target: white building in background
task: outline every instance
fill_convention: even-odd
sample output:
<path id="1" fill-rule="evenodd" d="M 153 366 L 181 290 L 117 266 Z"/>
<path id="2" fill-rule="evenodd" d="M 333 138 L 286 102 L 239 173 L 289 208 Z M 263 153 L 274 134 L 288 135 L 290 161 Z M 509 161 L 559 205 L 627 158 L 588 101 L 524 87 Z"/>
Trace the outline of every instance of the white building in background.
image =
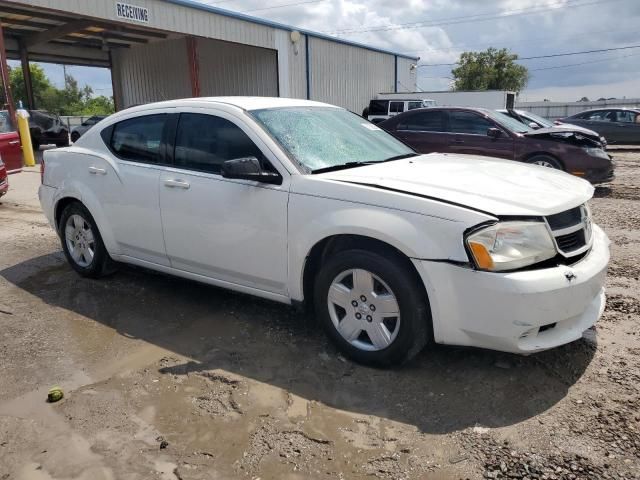
<path id="1" fill-rule="evenodd" d="M 0 9 L 8 58 L 111 67 L 115 101 L 118 109 L 137 104 L 191 96 L 258 95 L 304 98 L 336 104 L 359 113 L 378 92 L 416 91 L 416 57 L 344 40 L 187 0 L 132 0 L 125 2 L 114 0 L 35 0 L 9 1 L 0 0 Z"/>

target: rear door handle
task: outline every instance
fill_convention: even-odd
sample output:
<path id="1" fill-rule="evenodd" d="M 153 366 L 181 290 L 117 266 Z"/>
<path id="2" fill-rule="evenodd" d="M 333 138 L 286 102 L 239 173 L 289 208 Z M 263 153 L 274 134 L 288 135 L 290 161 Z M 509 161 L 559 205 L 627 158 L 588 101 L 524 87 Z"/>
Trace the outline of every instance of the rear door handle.
<path id="1" fill-rule="evenodd" d="M 15 145 L 20 144 L 20 140 L 16 140 L 12 141 L 8 141 L 9 145 Z"/>
<path id="2" fill-rule="evenodd" d="M 164 185 L 169 188 L 177 188 L 188 189 L 191 187 L 190 186 L 189 182 L 183 180 L 177 179 L 168 179 L 164 181 Z"/>
<path id="3" fill-rule="evenodd" d="M 455 139 L 451 142 L 454 144 L 463 144 L 464 142 L 464 140 L 459 139 Z"/>
<path id="4" fill-rule="evenodd" d="M 96 174 L 105 175 L 107 173 L 105 169 L 92 166 L 88 168 L 90 174 L 91 174 L 98 175 Z"/>

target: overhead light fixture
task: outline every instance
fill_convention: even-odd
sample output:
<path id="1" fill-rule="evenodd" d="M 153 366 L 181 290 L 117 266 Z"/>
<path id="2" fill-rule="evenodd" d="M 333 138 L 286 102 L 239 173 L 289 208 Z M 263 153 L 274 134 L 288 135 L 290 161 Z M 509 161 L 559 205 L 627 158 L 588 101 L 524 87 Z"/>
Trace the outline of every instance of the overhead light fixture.
<path id="1" fill-rule="evenodd" d="M 299 31 L 295 30 L 290 32 L 290 37 L 291 41 L 294 47 L 294 53 L 296 56 L 299 52 L 298 48 L 298 44 L 301 38 L 301 34 Z"/>

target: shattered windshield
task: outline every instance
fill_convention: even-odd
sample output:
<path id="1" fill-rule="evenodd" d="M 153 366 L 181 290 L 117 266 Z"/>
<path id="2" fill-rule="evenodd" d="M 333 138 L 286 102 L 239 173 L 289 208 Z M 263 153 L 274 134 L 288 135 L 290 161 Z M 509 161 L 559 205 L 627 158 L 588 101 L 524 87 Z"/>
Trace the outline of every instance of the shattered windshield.
<path id="1" fill-rule="evenodd" d="M 325 169 L 342 165 L 379 162 L 406 155 L 413 155 L 414 151 L 383 130 L 353 113 L 339 108 L 323 107 L 287 107 L 270 109 L 257 110 L 250 112 L 294 159 L 312 171 Z"/>

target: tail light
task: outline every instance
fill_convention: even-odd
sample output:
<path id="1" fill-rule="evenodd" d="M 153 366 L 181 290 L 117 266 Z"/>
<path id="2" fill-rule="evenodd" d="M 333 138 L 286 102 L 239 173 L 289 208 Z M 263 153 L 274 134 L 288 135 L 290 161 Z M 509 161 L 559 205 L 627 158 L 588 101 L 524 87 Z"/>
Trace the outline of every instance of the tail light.
<path id="1" fill-rule="evenodd" d="M 45 183 L 44 182 L 45 165 L 45 161 L 44 158 L 42 158 L 40 164 L 40 172 L 41 184 Z"/>

